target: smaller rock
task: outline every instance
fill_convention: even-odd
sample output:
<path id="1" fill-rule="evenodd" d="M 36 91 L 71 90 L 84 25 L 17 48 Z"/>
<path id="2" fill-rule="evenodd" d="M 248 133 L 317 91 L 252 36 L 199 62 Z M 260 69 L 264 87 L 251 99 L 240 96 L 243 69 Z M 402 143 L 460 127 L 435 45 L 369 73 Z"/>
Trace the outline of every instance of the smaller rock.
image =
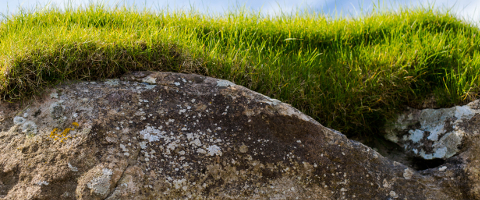
<path id="1" fill-rule="evenodd" d="M 462 140 L 465 134 L 465 127 L 464 122 L 469 121 L 475 114 L 480 112 L 471 106 L 475 106 L 478 100 L 467 105 L 441 109 L 428 109 L 420 110 L 412 109 L 400 115 L 395 122 L 390 122 L 385 131 L 387 133 L 385 137 L 386 139 L 398 144 L 404 148 L 408 153 L 414 156 L 429 160 L 434 159 L 447 159 L 458 153 L 458 147 L 462 144 Z"/>

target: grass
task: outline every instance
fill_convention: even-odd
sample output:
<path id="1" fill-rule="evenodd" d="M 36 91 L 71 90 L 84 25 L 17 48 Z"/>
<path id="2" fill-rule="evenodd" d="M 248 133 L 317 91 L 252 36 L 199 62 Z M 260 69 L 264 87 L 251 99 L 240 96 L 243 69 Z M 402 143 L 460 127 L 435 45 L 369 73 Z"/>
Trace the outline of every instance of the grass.
<path id="1" fill-rule="evenodd" d="M 350 19 L 341 18 L 333 19 L 320 14 L 305 12 L 275 17 L 266 17 L 256 13 L 240 9 L 221 16 L 206 16 L 193 11 L 163 11 L 158 12 L 140 11 L 130 8 L 107 8 L 97 3 L 88 7 L 62 10 L 51 8 L 29 12 L 23 10 L 18 14 L 6 17 L 0 24 L 0 95 L 3 101 L 12 102 L 30 98 L 34 95 L 41 93 L 42 89 L 67 80 L 92 80 L 117 77 L 129 71 L 140 70 L 170 71 L 201 74 L 229 80 L 271 97 L 289 103 L 317 120 L 324 125 L 338 130 L 351 137 L 363 137 L 378 136 L 385 122 L 407 106 L 419 108 L 424 107 L 444 107 L 461 104 L 479 97 L 480 47 L 479 28 L 458 19 L 450 13 L 437 11 L 430 8 L 403 8 L 396 12 L 386 11 L 375 11 L 364 16 Z"/>

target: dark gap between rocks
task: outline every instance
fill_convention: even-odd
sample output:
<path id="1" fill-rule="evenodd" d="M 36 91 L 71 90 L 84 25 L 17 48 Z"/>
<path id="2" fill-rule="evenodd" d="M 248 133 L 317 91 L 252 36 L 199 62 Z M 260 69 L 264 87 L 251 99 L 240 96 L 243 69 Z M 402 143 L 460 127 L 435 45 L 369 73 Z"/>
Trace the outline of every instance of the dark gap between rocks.
<path id="1" fill-rule="evenodd" d="M 413 156 L 406 153 L 404 149 L 397 144 L 387 140 L 382 137 L 376 137 L 368 140 L 356 138 L 349 138 L 355 140 L 356 140 L 373 149 L 379 153 L 383 156 L 389 159 L 403 164 L 416 170 L 424 170 L 432 168 L 435 168 L 444 164 L 446 160 L 440 159 L 436 159 L 428 160 L 418 157 Z"/>
<path id="2" fill-rule="evenodd" d="M 414 167 L 413 168 L 417 170 L 423 170 L 437 167 L 441 165 L 445 164 L 445 160 L 441 159 L 437 159 L 427 160 L 421 158 L 415 157 L 413 157 L 411 161 L 414 165 Z"/>

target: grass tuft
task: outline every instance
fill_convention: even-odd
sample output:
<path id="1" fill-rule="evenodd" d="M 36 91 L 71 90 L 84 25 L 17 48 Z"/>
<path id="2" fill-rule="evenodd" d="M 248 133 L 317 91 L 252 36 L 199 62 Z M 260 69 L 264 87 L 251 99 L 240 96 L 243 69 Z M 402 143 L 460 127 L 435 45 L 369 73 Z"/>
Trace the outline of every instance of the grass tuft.
<path id="1" fill-rule="evenodd" d="M 52 7 L 33 12 L 22 10 L 18 14 L 5 18 L 0 25 L 0 95 L 4 101 L 17 101 L 40 93 L 43 88 L 68 80 L 93 80 L 117 77 L 129 71 L 142 70 L 170 71 L 201 74 L 229 80 L 269 96 L 291 104 L 325 125 L 340 131 L 351 137 L 366 137 L 381 134 L 381 126 L 406 106 L 418 108 L 446 107 L 465 103 L 478 97 L 479 87 L 480 49 L 479 28 L 457 19 L 452 13 L 435 11 L 431 8 L 403 8 L 396 12 L 373 12 L 358 18 L 346 19 L 342 18 L 332 19 L 322 14 L 307 12 L 269 17 L 243 9 L 214 17 L 203 15 L 193 11 L 140 11 L 124 7 L 110 8 L 97 4 L 92 4 L 87 7 L 60 9 Z"/>

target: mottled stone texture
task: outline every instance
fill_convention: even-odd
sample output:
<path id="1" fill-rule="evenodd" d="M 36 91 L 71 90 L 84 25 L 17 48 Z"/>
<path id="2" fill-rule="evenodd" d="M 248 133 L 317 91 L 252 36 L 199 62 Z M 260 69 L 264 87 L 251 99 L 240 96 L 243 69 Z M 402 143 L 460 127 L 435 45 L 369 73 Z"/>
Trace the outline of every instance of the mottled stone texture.
<path id="1" fill-rule="evenodd" d="M 435 159 L 447 159 L 457 154 L 460 150 L 463 138 L 467 135 L 466 139 L 470 138 L 478 134 L 478 130 L 472 130 L 468 131 L 469 123 L 473 117 L 479 118 L 480 114 L 479 106 L 480 101 L 477 100 L 463 106 L 457 106 L 450 108 L 416 110 L 418 109 L 410 109 L 398 116 L 397 120 L 390 123 L 386 129 L 386 137 L 387 139 L 400 145 L 412 156 L 428 160 Z"/>
<path id="2" fill-rule="evenodd" d="M 0 103 L 0 199 L 214 199 L 434 199 L 474 199 L 480 197 L 479 188 L 478 137 L 472 137 L 455 160 L 437 168 L 417 171 L 387 159 L 363 144 L 348 139 L 339 132 L 328 129 L 289 105 L 262 95 L 227 81 L 197 75 L 153 72 L 135 72 L 119 79 L 102 82 L 84 82 L 61 85 L 56 87 L 43 97 L 39 97 L 27 104 Z M 470 119 L 472 129 L 478 129 L 477 117 Z"/>

